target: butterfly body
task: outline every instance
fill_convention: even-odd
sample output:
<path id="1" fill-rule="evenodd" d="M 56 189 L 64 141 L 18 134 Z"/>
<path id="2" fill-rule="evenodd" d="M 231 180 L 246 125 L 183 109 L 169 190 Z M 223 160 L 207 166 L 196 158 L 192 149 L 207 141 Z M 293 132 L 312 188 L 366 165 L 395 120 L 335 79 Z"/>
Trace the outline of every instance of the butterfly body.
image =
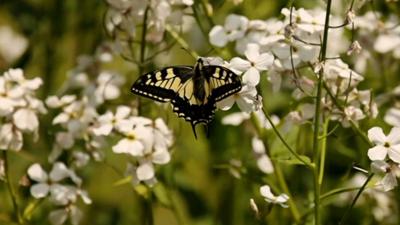
<path id="1" fill-rule="evenodd" d="M 204 65 L 203 61 L 200 57 L 194 67 L 190 66 L 177 66 L 167 67 L 163 69 L 154 71 L 141 76 L 133 85 L 131 89 L 133 93 L 162 102 L 172 102 L 173 110 L 176 114 L 192 124 L 193 130 L 196 124 L 201 123 L 208 124 L 213 118 L 217 102 L 231 95 L 240 91 L 242 86 L 239 77 L 230 70 L 222 66 L 208 65 Z"/>

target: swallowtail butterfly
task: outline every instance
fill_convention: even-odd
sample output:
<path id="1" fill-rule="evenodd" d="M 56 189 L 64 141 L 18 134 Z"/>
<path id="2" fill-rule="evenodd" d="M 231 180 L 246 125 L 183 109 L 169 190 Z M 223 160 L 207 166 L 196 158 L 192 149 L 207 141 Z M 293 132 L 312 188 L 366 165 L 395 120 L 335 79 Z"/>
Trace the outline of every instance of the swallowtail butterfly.
<path id="1" fill-rule="evenodd" d="M 242 87 L 240 79 L 234 72 L 222 66 L 212 65 L 205 65 L 203 59 L 199 58 L 194 66 L 173 66 L 150 72 L 139 77 L 137 81 L 132 86 L 131 91 L 136 94 L 142 96 L 161 102 L 170 102 L 175 113 L 180 117 L 191 123 L 195 137 L 197 137 L 195 130 L 196 124 L 203 123 L 207 126 L 209 122 L 213 119 L 217 102 L 227 97 L 240 91 Z"/>

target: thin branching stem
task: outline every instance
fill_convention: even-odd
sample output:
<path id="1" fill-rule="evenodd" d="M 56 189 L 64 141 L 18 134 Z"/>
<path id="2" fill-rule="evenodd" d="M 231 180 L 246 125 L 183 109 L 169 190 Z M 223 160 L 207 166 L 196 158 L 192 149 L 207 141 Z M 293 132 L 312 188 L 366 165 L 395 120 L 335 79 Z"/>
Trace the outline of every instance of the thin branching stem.
<path id="1" fill-rule="evenodd" d="M 322 91 L 323 75 L 324 72 L 322 68 L 319 73 L 317 87 L 317 91 L 315 113 L 313 128 L 314 129 L 313 138 L 313 162 L 315 165 L 313 173 L 314 179 L 314 225 L 320 225 L 320 190 L 321 188 L 319 179 L 320 155 L 320 151 L 319 134 L 320 130 L 321 108 Z M 324 28 L 322 45 L 321 50 L 320 58 L 320 62 L 324 63 L 326 58 L 329 24 L 330 13 L 332 0 L 328 0 L 327 4 Z"/>
<path id="2" fill-rule="evenodd" d="M 306 161 L 298 154 L 297 154 L 295 150 L 290 147 L 290 146 L 285 140 L 276 127 L 273 123 L 273 122 L 270 116 L 266 111 L 264 108 L 262 109 L 264 114 L 271 125 L 274 131 L 278 137 L 284 145 L 289 151 L 292 155 L 306 166 L 309 168 L 313 169 L 314 167 L 315 166 L 311 163 Z"/>
<path id="3" fill-rule="evenodd" d="M 369 182 L 372 178 L 374 175 L 374 173 L 371 173 L 368 177 L 367 179 L 357 193 L 352 202 L 349 206 L 345 212 L 345 213 L 341 219 L 339 223 L 339 225 L 341 225 L 345 224 L 345 222 L 350 214 L 351 211 L 357 201 L 361 195 L 362 193 L 365 189 Z"/>
<path id="4" fill-rule="evenodd" d="M 300 214 L 296 204 L 292 196 L 286 181 L 284 177 L 283 173 L 280 167 L 279 163 L 275 163 L 274 167 L 275 169 L 275 173 L 277 177 L 279 184 L 282 189 L 283 192 L 287 194 L 290 197 L 288 201 L 289 207 L 290 210 L 296 223 L 299 223 L 300 221 Z"/>

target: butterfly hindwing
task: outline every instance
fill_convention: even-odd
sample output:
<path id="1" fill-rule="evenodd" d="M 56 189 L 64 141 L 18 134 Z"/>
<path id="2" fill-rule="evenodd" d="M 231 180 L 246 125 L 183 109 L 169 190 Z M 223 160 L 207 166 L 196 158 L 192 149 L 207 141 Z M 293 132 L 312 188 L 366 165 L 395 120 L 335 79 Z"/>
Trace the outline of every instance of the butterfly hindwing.
<path id="1" fill-rule="evenodd" d="M 131 91 L 136 94 L 153 99 L 154 100 L 162 102 L 166 102 L 170 101 L 176 97 L 176 94 L 186 81 L 193 76 L 193 68 L 189 66 L 174 66 L 172 67 L 167 67 L 163 69 L 154 71 L 143 75 L 132 85 Z"/>

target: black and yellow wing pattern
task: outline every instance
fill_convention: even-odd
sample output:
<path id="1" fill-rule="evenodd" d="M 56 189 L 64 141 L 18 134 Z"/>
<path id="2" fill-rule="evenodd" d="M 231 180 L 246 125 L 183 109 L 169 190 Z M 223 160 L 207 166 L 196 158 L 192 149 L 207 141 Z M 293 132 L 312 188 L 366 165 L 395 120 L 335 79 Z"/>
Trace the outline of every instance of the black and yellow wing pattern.
<path id="1" fill-rule="evenodd" d="M 132 86 L 131 91 L 136 94 L 161 102 L 171 102 L 173 110 L 176 114 L 192 124 L 195 136 L 195 125 L 202 122 L 206 125 L 213 119 L 217 102 L 227 97 L 240 91 L 242 86 L 239 77 L 232 71 L 222 66 L 210 65 L 203 65 L 202 61 L 199 59 L 195 66 L 171 66 L 142 75 Z"/>

